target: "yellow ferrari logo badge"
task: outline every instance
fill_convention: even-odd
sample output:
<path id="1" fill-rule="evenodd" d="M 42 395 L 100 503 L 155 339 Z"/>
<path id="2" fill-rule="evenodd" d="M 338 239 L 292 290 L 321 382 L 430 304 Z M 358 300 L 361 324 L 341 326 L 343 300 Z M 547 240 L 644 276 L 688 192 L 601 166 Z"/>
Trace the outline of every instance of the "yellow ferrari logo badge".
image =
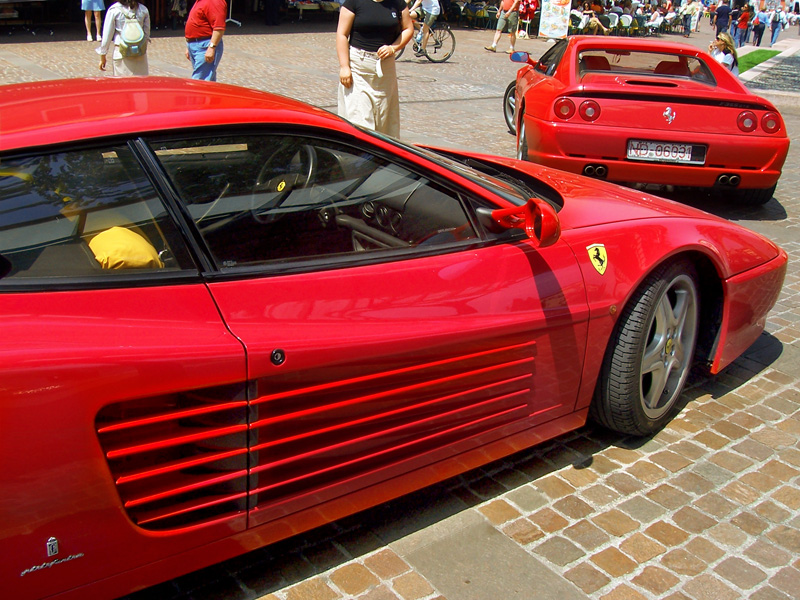
<path id="1" fill-rule="evenodd" d="M 286 182 L 281 180 L 277 187 L 277 191 L 280 192 L 281 192 L 285 189 L 286 185 Z"/>
<path id="2" fill-rule="evenodd" d="M 589 255 L 591 263 L 601 276 L 605 273 L 608 261 L 607 253 L 603 244 L 594 244 L 587 247 L 587 251 Z"/>

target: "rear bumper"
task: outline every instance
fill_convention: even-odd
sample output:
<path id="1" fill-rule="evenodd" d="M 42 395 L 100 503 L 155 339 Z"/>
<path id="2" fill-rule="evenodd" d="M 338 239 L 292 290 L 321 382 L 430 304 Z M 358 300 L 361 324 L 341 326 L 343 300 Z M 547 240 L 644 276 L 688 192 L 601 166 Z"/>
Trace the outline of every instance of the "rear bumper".
<path id="1" fill-rule="evenodd" d="M 767 315 L 778 299 L 787 269 L 787 254 L 782 249 L 776 258 L 758 267 L 733 276 L 724 282 L 725 301 L 721 328 L 711 368 L 711 373 L 717 373 L 744 352 L 759 336 L 764 329 Z"/>
<path id="2" fill-rule="evenodd" d="M 556 123 L 538 120 L 525 115 L 530 161 L 574 173 L 582 173 L 587 165 L 604 165 L 607 171 L 606 180 L 622 183 L 663 184 L 694 187 L 714 187 L 720 175 L 739 175 L 739 189 L 765 189 L 776 185 L 788 153 L 789 140 L 786 136 L 701 134 L 681 132 L 667 135 L 663 131 L 632 128 L 605 127 L 592 124 Z M 704 165 L 687 165 L 633 161 L 626 159 L 628 139 L 638 139 L 706 145 L 708 149 Z"/>

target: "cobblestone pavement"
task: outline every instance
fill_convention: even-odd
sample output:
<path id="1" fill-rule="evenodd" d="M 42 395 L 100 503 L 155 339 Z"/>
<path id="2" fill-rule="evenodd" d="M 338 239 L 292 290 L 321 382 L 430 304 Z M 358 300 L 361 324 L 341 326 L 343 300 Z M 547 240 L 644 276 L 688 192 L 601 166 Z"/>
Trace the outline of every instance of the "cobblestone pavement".
<path id="1" fill-rule="evenodd" d="M 706 600 L 800 598 L 800 207 L 800 150 L 795 142 L 774 199 L 762 207 L 741 207 L 690 195 L 677 198 L 753 228 L 778 241 L 791 256 L 785 287 L 758 343 L 714 380 L 695 379 L 683 395 L 683 409 L 670 425 L 650 439 L 627 438 L 589 426 L 493 464 L 330 525 L 135 594 L 129 600 L 171 599 L 384 600 L 568 598 Z M 482 51 L 492 32 L 458 29 L 456 55 L 442 66 L 405 56 L 399 65 L 404 138 L 513 156 L 515 140 L 506 132 L 500 110 L 502 92 L 517 68 L 504 57 Z M 334 23 L 317 20 L 270 30 L 250 26 L 228 32 L 219 80 L 286 94 L 330 109 L 335 108 L 336 58 L 333 49 Z M 80 29 L 70 32 L 13 32 L 0 47 L 0 83 L 97 74 L 94 45 L 81 40 Z M 797 63 L 792 59 L 773 63 L 751 83 L 780 107 L 793 140 L 800 139 L 800 107 Z M 170 31 L 159 31 L 150 53 L 151 74 L 188 76 L 182 38 Z M 545 41 L 521 40 L 517 47 L 538 56 L 548 47 Z M 780 47 L 791 49 L 797 33 L 784 32 Z M 708 25 L 705 32 L 691 38 L 690 43 L 707 45 Z"/>

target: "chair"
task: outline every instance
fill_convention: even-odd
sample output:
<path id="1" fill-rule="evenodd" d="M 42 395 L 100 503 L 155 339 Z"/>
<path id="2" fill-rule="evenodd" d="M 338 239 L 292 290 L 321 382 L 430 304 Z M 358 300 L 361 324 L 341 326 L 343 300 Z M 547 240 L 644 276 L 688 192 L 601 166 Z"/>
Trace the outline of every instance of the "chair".
<path id="1" fill-rule="evenodd" d="M 609 13 L 608 16 L 609 23 L 607 27 L 615 34 L 618 32 L 619 20 L 619 13 Z"/>
<path id="2" fill-rule="evenodd" d="M 603 15 L 598 15 L 597 17 L 602 26 L 606 28 L 607 29 L 611 29 L 610 24 L 610 19 L 608 15 L 602 14 Z"/>
<path id="3" fill-rule="evenodd" d="M 618 29 L 620 34 L 629 35 L 631 26 L 633 21 L 632 15 L 624 14 L 619 17 L 619 24 Z"/>
<path id="4" fill-rule="evenodd" d="M 497 25 L 498 19 L 498 15 L 499 9 L 494 6 L 488 6 L 484 9 L 486 14 L 486 20 L 485 29 L 495 29 Z"/>
<path id="5" fill-rule="evenodd" d="M 646 18 L 642 15 L 634 15 L 635 30 L 637 35 L 645 35 L 647 31 L 646 22 Z"/>

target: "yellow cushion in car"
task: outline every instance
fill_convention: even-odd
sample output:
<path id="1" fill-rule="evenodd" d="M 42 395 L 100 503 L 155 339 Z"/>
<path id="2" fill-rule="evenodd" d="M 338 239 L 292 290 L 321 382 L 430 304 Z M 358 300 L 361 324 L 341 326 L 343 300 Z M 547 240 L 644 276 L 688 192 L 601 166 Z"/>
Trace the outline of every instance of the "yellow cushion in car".
<path id="1" fill-rule="evenodd" d="M 164 268 L 155 248 L 142 236 L 124 227 L 113 227 L 95 236 L 88 244 L 96 259 L 104 269 L 151 268 Z"/>

